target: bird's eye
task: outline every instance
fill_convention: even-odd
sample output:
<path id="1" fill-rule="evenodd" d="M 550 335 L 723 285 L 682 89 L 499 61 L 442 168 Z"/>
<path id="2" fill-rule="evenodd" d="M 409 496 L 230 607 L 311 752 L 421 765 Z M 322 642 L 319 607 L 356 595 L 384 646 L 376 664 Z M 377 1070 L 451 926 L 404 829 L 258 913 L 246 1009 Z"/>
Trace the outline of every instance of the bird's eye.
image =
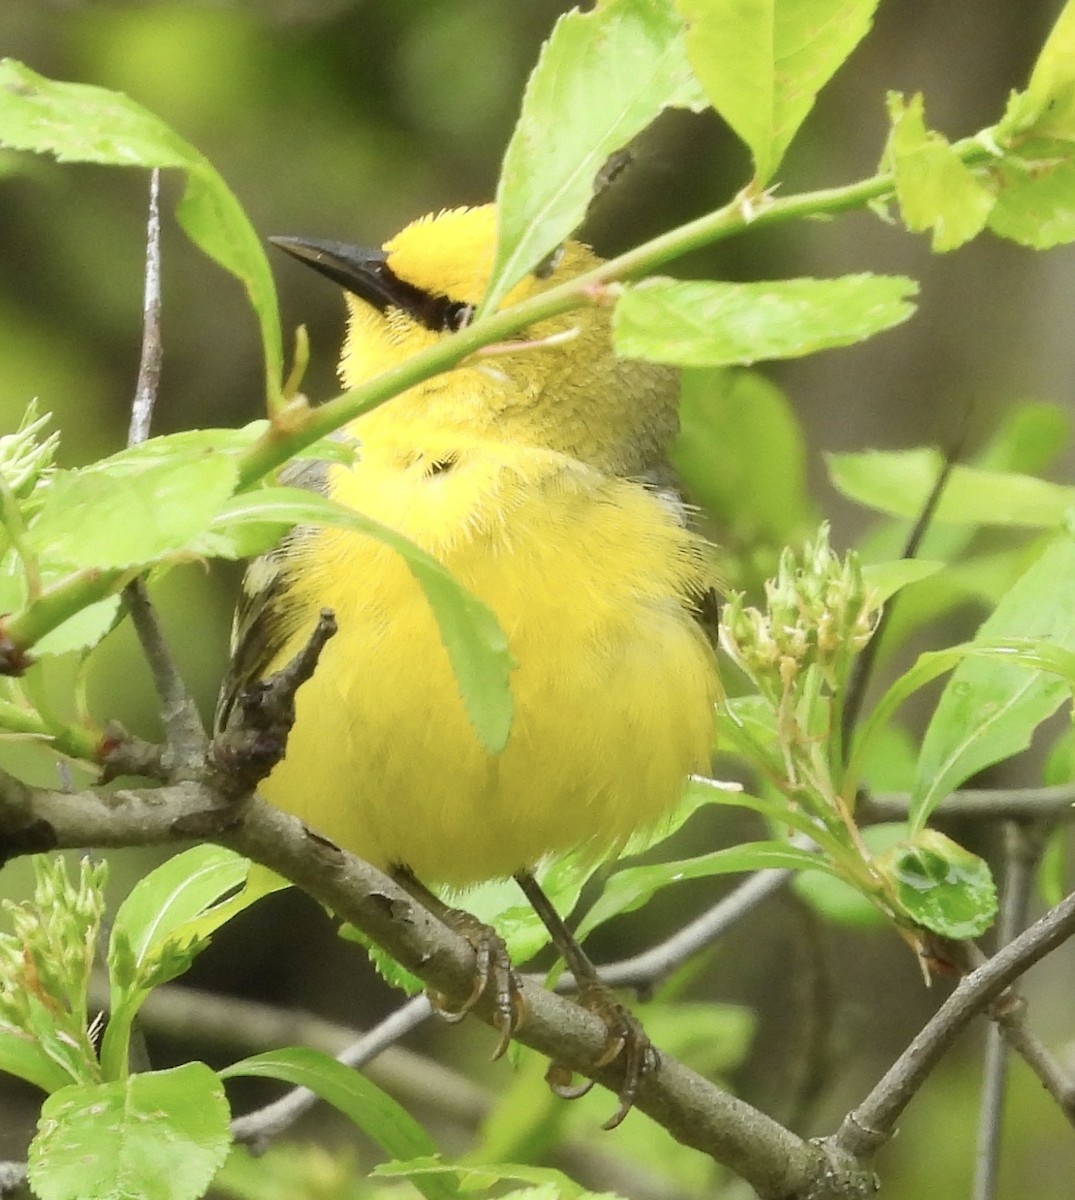
<path id="1" fill-rule="evenodd" d="M 474 314 L 474 306 L 466 303 L 458 302 L 449 305 L 445 310 L 442 327 L 446 332 L 453 332 L 461 330 L 469 324 Z"/>

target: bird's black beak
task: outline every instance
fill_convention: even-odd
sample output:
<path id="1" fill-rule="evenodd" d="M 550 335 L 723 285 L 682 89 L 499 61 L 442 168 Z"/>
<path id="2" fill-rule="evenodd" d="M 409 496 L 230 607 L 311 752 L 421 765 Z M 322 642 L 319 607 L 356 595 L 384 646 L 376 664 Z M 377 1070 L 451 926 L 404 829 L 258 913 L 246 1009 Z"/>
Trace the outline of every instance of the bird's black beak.
<path id="1" fill-rule="evenodd" d="M 405 298 L 399 294 L 401 282 L 386 268 L 386 255 L 383 250 L 335 242 L 293 237 L 269 237 L 269 241 L 289 254 L 329 278 L 342 287 L 381 311 L 390 306 L 406 307 Z"/>
<path id="2" fill-rule="evenodd" d="M 474 312 L 473 305 L 420 289 L 396 276 L 388 266 L 386 253 L 382 250 L 334 242 L 292 237 L 270 237 L 270 242 L 329 278 L 345 289 L 381 312 L 393 307 L 407 314 L 433 332 L 446 332 L 462 328 Z"/>

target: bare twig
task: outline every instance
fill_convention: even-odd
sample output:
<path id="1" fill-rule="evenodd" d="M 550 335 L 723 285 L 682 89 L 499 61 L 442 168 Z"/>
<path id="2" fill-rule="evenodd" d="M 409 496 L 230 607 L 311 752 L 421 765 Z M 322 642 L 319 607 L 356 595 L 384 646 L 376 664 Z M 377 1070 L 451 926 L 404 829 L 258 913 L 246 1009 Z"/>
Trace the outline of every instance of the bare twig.
<path id="1" fill-rule="evenodd" d="M 1075 1082 L 1029 1027 L 1025 1013 L 1025 1004 L 1015 1004 L 1009 1010 L 995 1014 L 994 1019 L 1008 1047 L 1018 1053 L 1033 1071 L 1046 1090 L 1057 1103 L 1069 1123 L 1075 1126 Z"/>
<path id="2" fill-rule="evenodd" d="M 981 966 L 967 975 L 861 1104 L 846 1116 L 837 1134 L 827 1141 L 863 1162 L 892 1136 L 897 1120 L 959 1032 L 1032 965 L 1075 934 L 1075 894 L 1071 895 Z"/>
<path id="3" fill-rule="evenodd" d="M 754 873 L 700 916 L 654 947 L 635 956 L 599 967 L 600 978 L 610 986 L 643 989 L 650 988 L 675 969 L 710 945 L 784 886 L 795 872 L 782 869 L 764 869 Z M 574 991 L 574 981 L 567 973 L 558 982 L 557 991 Z"/>
<path id="4" fill-rule="evenodd" d="M 893 610 L 899 599 L 898 595 L 885 605 L 873 634 L 860 655 L 855 660 L 846 691 L 840 724 L 841 744 L 845 761 L 850 751 L 852 738 L 865 697 L 884 632 L 890 623 Z M 900 558 L 908 560 L 914 559 L 929 528 L 946 487 L 953 468 L 961 453 L 965 430 L 955 445 L 946 452 L 942 467 L 905 543 Z"/>
<path id="5" fill-rule="evenodd" d="M 330 609 L 322 609 L 308 640 L 291 661 L 266 679 L 258 680 L 239 691 L 229 713 L 225 727 L 217 733 L 210 749 L 210 758 L 217 776 L 217 786 L 224 794 L 239 797 L 252 792 L 282 758 L 295 716 L 295 696 L 299 687 L 313 675 L 325 645 L 338 632 L 335 617 Z"/>
<path id="6" fill-rule="evenodd" d="M 133 446 L 146 440 L 149 436 L 153 410 L 158 392 L 162 357 L 162 345 L 160 336 L 161 288 L 160 227 L 159 198 L 160 170 L 155 168 L 151 171 L 144 284 L 143 313 L 143 336 L 139 371 L 128 434 L 128 445 Z"/>
<path id="7" fill-rule="evenodd" d="M 196 704 L 187 689 L 165 640 L 156 612 L 150 601 L 144 579 L 138 578 L 128 585 L 123 592 L 124 600 L 149 667 L 160 702 L 160 713 L 166 736 L 166 743 L 160 760 L 170 780 L 193 777 L 204 765 L 208 741 Z"/>
<path id="8" fill-rule="evenodd" d="M 935 810 L 934 818 L 1030 821 L 1049 819 L 1063 821 L 1075 819 L 1075 783 L 1047 787 L 1000 789 L 963 789 L 948 796 Z M 865 794 L 856 804 L 856 818 L 876 822 L 906 819 L 909 811 L 909 796 L 905 793 Z"/>
<path id="9" fill-rule="evenodd" d="M 166 747 L 161 760 L 171 779 L 193 776 L 204 761 L 208 740 L 196 706 L 185 685 L 165 641 L 159 621 L 150 601 L 144 580 L 136 579 L 124 589 L 124 599 L 148 664 L 160 701 L 160 713 L 166 736 Z M 161 307 L 160 259 L 159 170 L 154 168 L 151 175 L 145 268 L 142 345 L 139 370 L 128 433 L 128 446 L 138 445 L 148 438 L 159 385 L 162 356 L 160 311 Z"/>
<path id="10" fill-rule="evenodd" d="M 72 795 L 44 792 L 8 781 L 0 790 L 0 833 L 17 853 L 32 848 L 141 843 L 206 835 L 288 877 L 344 920 L 354 923 L 451 1004 L 458 1007 L 471 998 L 475 966 L 473 950 L 464 939 L 435 920 L 391 879 L 311 833 L 296 819 L 249 796 L 238 802 L 194 781 L 145 792 L 132 790 L 115 794 L 92 789 Z M 819 1148 L 795 1136 L 777 1122 L 698 1075 L 665 1053 L 658 1073 L 643 1080 L 636 1105 L 683 1143 L 700 1149 L 747 1179 L 765 1199 L 808 1193 L 817 1197 L 839 1197 L 859 1168 L 839 1154 L 839 1149 Z M 601 1018 L 525 979 L 520 986 L 528 1017 L 516 1035 L 521 1042 L 618 1092 L 622 1064 L 606 1062 L 607 1030 Z M 476 1003 L 474 1013 L 490 1023 L 494 1014 L 490 997 Z"/>
<path id="11" fill-rule="evenodd" d="M 973 1200 L 993 1200 L 997 1186 L 1008 1062 L 1008 1050 L 999 1019 L 987 1030 L 983 1072 L 983 1084 L 980 1119 L 976 1147 Z M 1040 829 L 1028 828 L 1013 822 L 1007 822 L 1005 828 L 1005 878 L 996 934 L 998 948 L 1010 943 L 1025 928 L 1035 865 L 1040 853 L 1042 838 Z"/>

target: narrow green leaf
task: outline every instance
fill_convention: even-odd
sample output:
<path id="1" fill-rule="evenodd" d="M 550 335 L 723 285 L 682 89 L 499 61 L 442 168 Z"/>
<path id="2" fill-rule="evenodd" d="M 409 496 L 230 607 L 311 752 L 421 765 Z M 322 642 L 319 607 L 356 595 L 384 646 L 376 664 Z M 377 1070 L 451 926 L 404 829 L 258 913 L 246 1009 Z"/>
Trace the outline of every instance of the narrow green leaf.
<path id="1" fill-rule="evenodd" d="M 238 468 L 230 456 L 207 454 L 189 461 L 142 464 L 135 471 L 130 461 L 106 459 L 85 469 L 57 474 L 46 491 L 41 512 L 28 531 L 25 542 L 42 561 L 77 568 L 123 568 L 153 563 L 181 552 L 206 529 L 235 486 Z"/>
<path id="2" fill-rule="evenodd" d="M 29 1035 L 0 1028 L 0 1071 L 16 1077 L 47 1092 L 55 1092 L 71 1084 L 72 1075 L 45 1052 L 40 1043 L 32 1039 Z"/>
<path id="3" fill-rule="evenodd" d="M 125 936 L 139 964 L 194 920 L 218 903 L 222 897 L 242 886 L 251 867 L 248 860 L 225 848 L 207 844 L 197 846 L 173 856 L 138 882 L 120 905 L 112 926 L 112 937 Z"/>
<path id="4" fill-rule="evenodd" d="M 997 163 L 994 169 L 999 186 L 996 202 L 989 216 L 988 226 L 996 235 L 1034 249 L 1042 250 L 1075 241 L 1075 141 L 1033 140 L 1024 143 Z"/>
<path id="5" fill-rule="evenodd" d="M 796 133 L 815 103 L 816 96 L 869 30 L 878 0 L 676 0 L 676 6 L 687 22 L 687 48 L 690 60 L 714 107 L 752 152 L 758 183 L 765 184 L 772 178 Z"/>
<path id="6" fill-rule="evenodd" d="M 945 563 L 918 559 L 900 559 L 863 566 L 862 570 L 863 580 L 867 587 L 875 591 L 883 603 L 905 587 L 930 577 L 944 569 Z"/>
<path id="7" fill-rule="evenodd" d="M 558 1169 L 549 1167 L 512 1163 L 482 1163 L 478 1165 L 465 1165 L 445 1163 L 426 1157 L 417 1157 L 411 1161 L 392 1162 L 377 1166 L 371 1174 L 379 1178 L 407 1178 L 417 1187 L 419 1180 L 448 1175 L 458 1177 L 460 1194 L 473 1194 L 493 1188 L 499 1182 L 506 1180 L 526 1183 L 550 1190 L 541 1192 L 541 1200 L 586 1200 L 593 1195 Z M 594 1200 L 617 1200 L 608 1193 L 600 1193 Z"/>
<path id="8" fill-rule="evenodd" d="M 1027 659 L 1015 651 L 965 659 L 950 679 L 932 717 L 921 748 L 909 822 L 912 830 L 921 829 L 938 803 L 971 775 L 1024 749 L 1038 725 L 1071 695 L 1072 681 L 1067 675 L 1075 645 L 1075 610 L 1070 599 L 1075 570 L 1075 538 L 1062 533 L 1012 587 L 980 629 L 973 646 L 1011 641 L 1017 646 L 1031 640 L 1040 643 Z M 1027 662 L 1039 666 L 1037 670 L 1027 669 Z M 1067 655 L 1067 665 L 1056 653 Z"/>
<path id="9" fill-rule="evenodd" d="M 221 1078 L 251 1077 L 268 1078 L 309 1089 L 343 1113 L 394 1159 L 409 1159 L 437 1154 L 437 1148 L 421 1125 L 392 1098 L 357 1071 L 318 1051 L 301 1047 L 290 1047 L 246 1058 L 220 1071 Z M 428 1200 L 450 1200 L 458 1194 L 454 1182 L 448 1179 L 427 1179 L 414 1184 Z"/>
<path id="10" fill-rule="evenodd" d="M 481 311 L 496 308 L 512 287 L 580 225 L 594 191 L 595 180 L 610 156 L 643 131 L 665 107 L 704 107 L 705 101 L 687 63 L 680 22 L 669 5 L 648 0 L 610 0 L 586 14 L 573 9 L 559 19 L 529 79 L 523 99 L 521 115 L 504 157 L 497 197 L 500 224 L 494 266 Z"/>
<path id="11" fill-rule="evenodd" d="M 582 938 L 612 917 L 636 910 L 659 891 L 672 884 L 686 880 L 771 868 L 805 870 L 810 869 L 834 872 L 832 865 L 821 855 L 797 848 L 783 841 L 757 841 L 734 846 L 691 859 L 623 869 L 609 878 L 601 895 L 578 927 L 577 936 Z"/>
<path id="12" fill-rule="evenodd" d="M 952 470 L 933 520 L 937 523 L 1052 528 L 1062 525 L 1075 505 L 1075 489 L 1030 476 L 957 465 Z M 895 516 L 914 518 L 921 512 L 937 480 L 942 464 L 941 455 L 933 449 L 826 455 L 830 481 L 841 494 L 859 504 Z"/>
<path id="13" fill-rule="evenodd" d="M 989 929 L 995 919 L 997 908 L 996 888 L 987 863 L 936 830 L 926 829 L 895 845 L 875 859 L 875 867 L 892 881 L 896 897 L 906 917 L 916 924 L 950 939 L 961 940 L 979 937 Z"/>
<path id="14" fill-rule="evenodd" d="M 400 533 L 322 495 L 294 488 L 274 488 L 239 496 L 232 505 L 224 505 L 219 528 L 248 517 L 256 525 L 262 515 L 286 516 L 290 523 L 341 526 L 374 538 L 394 549 L 404 560 L 430 603 L 469 717 L 481 741 L 492 754 L 502 750 L 510 733 L 513 711 L 509 675 L 514 665 L 503 633 L 491 611 L 470 593 L 437 561 Z"/>
<path id="15" fill-rule="evenodd" d="M 615 348 L 623 357 L 648 359 L 683 366 L 741 366 L 764 360 L 799 357 L 825 349 L 853 344 L 909 319 L 915 309 L 909 298 L 917 293 L 917 285 L 906 277 L 863 274 L 830 279 L 795 279 L 757 283 L 683 282 L 653 278 L 625 291 L 615 307 L 613 321 Z"/>
<path id="16" fill-rule="evenodd" d="M 36 1135 L 31 1144 L 28 1167 L 30 1183 L 38 1200 L 118 1200 L 132 1196 L 142 1200 L 199 1200 L 226 1158 L 231 1142 L 228 1103 L 216 1074 L 202 1062 L 191 1062 L 171 1070 L 131 1075 L 127 1079 L 93 1085 L 71 1085 L 51 1095 L 44 1103 Z"/>
<path id="17" fill-rule="evenodd" d="M 995 192 L 988 176 L 982 177 L 970 169 L 942 135 L 925 127 L 923 97 L 917 93 L 908 104 L 899 93 L 889 93 L 888 107 L 892 128 L 886 149 L 886 157 L 895 176 L 897 196 L 904 224 L 912 231 L 932 231 L 932 248 L 936 253 L 955 249 L 981 232 L 994 204 Z"/>
<path id="18" fill-rule="evenodd" d="M 179 168 L 187 172 L 187 184 L 176 215 L 191 240 L 242 283 L 259 320 L 270 395 L 278 397 L 282 379 L 282 343 L 273 278 L 259 239 L 234 195 L 206 159 L 160 120 L 121 93 L 89 85 L 51 81 L 12 59 L 0 60 L 0 146 L 54 156 L 59 161 L 91 162 L 119 166 Z"/>

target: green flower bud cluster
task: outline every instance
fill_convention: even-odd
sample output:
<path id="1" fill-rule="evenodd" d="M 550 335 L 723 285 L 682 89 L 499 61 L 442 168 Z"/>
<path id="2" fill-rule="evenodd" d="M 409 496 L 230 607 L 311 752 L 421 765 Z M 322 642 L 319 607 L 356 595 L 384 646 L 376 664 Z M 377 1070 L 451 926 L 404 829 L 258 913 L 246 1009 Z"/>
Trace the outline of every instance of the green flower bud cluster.
<path id="1" fill-rule="evenodd" d="M 28 406 L 17 431 L 0 437 L 0 475 L 9 494 L 20 501 L 28 498 L 40 480 L 50 472 L 59 442 L 59 434 L 55 431 L 39 441 L 39 436 L 51 420 L 51 414 L 38 415 L 35 401 Z"/>
<path id="2" fill-rule="evenodd" d="M 107 875 L 106 864 L 81 860 L 77 879 L 70 880 L 64 859 L 39 856 L 34 859 L 35 888 L 32 900 L 19 904 L 4 900 L 2 907 L 12 931 L 0 934 L 0 1027 L 38 1039 L 76 1078 L 95 1071 L 95 1058 L 89 1034 L 88 989 L 104 913 L 103 890 Z"/>
<path id="3" fill-rule="evenodd" d="M 745 604 L 741 593 L 731 596 L 725 606 L 720 625 L 720 643 L 727 654 L 745 672 L 761 693 L 771 699 L 786 694 L 807 669 L 816 666 L 831 690 L 844 684 L 849 666 L 873 635 L 881 609 L 875 594 L 864 584 L 858 558 L 851 552 L 842 560 L 830 547 L 828 526 L 823 524 L 815 540 L 805 546 L 800 560 L 790 548 L 783 552 L 776 577 L 767 581 L 765 611 Z"/>

